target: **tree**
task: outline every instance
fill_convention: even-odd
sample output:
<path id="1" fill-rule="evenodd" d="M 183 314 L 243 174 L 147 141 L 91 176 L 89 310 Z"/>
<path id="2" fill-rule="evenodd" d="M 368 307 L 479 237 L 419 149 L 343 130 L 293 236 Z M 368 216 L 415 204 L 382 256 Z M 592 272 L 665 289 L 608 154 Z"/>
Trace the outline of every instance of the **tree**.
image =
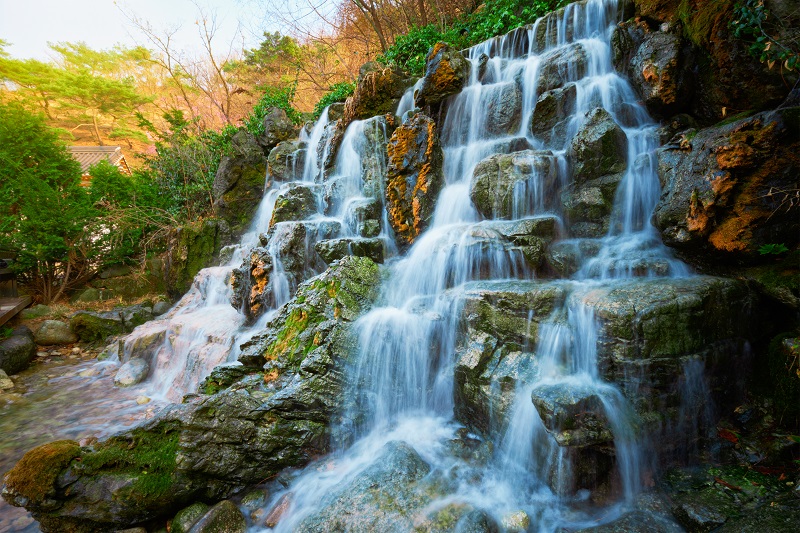
<path id="1" fill-rule="evenodd" d="M 47 127 L 42 116 L 30 113 L 17 104 L 0 104 L 0 246 L 17 252 L 17 260 L 14 264 L 21 282 L 41 301 L 48 303 L 59 298 L 68 287 L 82 284 L 93 275 L 92 264 L 96 244 L 87 234 L 86 229 L 95 214 L 88 195 L 80 186 L 80 166 L 70 156 L 53 129 Z"/>

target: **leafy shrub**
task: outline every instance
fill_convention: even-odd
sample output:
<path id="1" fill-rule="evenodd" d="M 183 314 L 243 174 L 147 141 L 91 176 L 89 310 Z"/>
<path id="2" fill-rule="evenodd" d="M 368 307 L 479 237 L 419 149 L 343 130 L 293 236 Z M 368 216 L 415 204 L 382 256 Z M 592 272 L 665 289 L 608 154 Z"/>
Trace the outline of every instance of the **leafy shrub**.
<path id="1" fill-rule="evenodd" d="M 243 121 L 245 128 L 252 134 L 256 136 L 264 135 L 264 126 L 263 121 L 270 109 L 276 107 L 284 110 L 289 118 L 297 125 L 302 121 L 302 114 L 294 108 L 292 104 L 295 95 L 296 83 L 288 87 L 282 88 L 267 87 L 263 95 L 250 113 Z"/>
<path id="2" fill-rule="evenodd" d="M 443 31 L 435 24 L 413 28 L 405 35 L 398 36 L 393 45 L 376 59 L 380 62 L 397 66 L 416 76 L 424 75 L 426 54 L 436 42 L 444 42 L 458 49 L 463 49 L 496 36 L 501 35 L 521 26 L 535 22 L 538 18 L 569 3 L 569 0 L 487 0 L 480 9 L 460 17 L 447 29 Z"/>
<path id="3" fill-rule="evenodd" d="M 335 84 L 330 87 L 330 91 L 324 95 L 316 105 L 313 111 L 313 118 L 314 120 L 318 119 L 326 107 L 333 103 L 346 101 L 345 100 L 354 93 L 355 84 L 351 82 L 341 82 Z"/>
<path id="4" fill-rule="evenodd" d="M 762 0 L 747 0 L 734 5 L 734 18 L 729 25 L 736 37 L 750 42 L 748 51 L 754 57 L 758 58 L 760 62 L 767 63 L 770 69 L 776 63 L 785 69 L 791 71 L 800 67 L 800 44 L 796 39 L 792 41 L 774 37 L 783 33 L 782 23 L 773 16 Z"/>

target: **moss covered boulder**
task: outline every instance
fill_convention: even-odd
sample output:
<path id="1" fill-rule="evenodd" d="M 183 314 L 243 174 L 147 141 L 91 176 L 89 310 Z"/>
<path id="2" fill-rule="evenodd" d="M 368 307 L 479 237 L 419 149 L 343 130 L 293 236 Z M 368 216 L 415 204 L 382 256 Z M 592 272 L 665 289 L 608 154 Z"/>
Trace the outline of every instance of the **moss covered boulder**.
<path id="1" fill-rule="evenodd" d="M 399 244 L 407 245 L 413 242 L 427 227 L 433 215 L 437 197 L 444 184 L 444 179 L 442 171 L 443 155 L 434 121 L 429 117 L 418 113 L 395 130 L 388 144 L 389 165 L 386 192 L 386 206 L 389 216 L 389 222 L 396 235 Z"/>
<path id="2" fill-rule="evenodd" d="M 19 326 L 13 330 L 9 337 L 0 340 L 0 369 L 9 374 L 15 374 L 25 369 L 35 357 L 36 351 L 36 345 L 34 341 L 34 336 L 30 329 L 25 326 Z"/>
<path id="3" fill-rule="evenodd" d="M 439 104 L 450 95 L 460 92 L 464 85 L 468 81 L 471 68 L 469 62 L 460 51 L 454 49 L 444 43 L 439 42 L 432 47 L 426 56 L 426 71 L 420 88 L 415 96 L 415 106 L 421 108 Z"/>
<path id="4" fill-rule="evenodd" d="M 120 334 L 126 330 L 123 321 L 118 312 L 100 312 L 78 311 L 70 319 L 70 326 L 80 340 L 85 342 L 104 341 L 107 337 Z"/>
<path id="5" fill-rule="evenodd" d="M 279 193 L 277 197 L 270 222 L 270 226 L 279 222 L 303 220 L 318 212 L 317 198 L 315 194 L 315 189 L 307 185 L 301 184 L 293 184 Z"/>
<path id="6" fill-rule="evenodd" d="M 234 235 L 239 235 L 244 231 L 255 212 L 262 197 L 266 178 L 267 160 L 264 150 L 250 133 L 242 130 L 233 135 L 231 153 L 222 157 L 214 179 L 212 191 L 216 215 L 225 221 Z"/>
<path id="7" fill-rule="evenodd" d="M 558 167 L 556 157 L 549 151 L 526 150 L 509 154 L 500 154 L 491 156 L 476 165 L 470 184 L 470 198 L 480 214 L 486 218 L 517 218 L 534 212 L 533 199 L 554 193 L 558 184 Z"/>
<path id="8" fill-rule="evenodd" d="M 219 219 L 206 219 L 184 225 L 174 229 L 168 237 L 168 251 L 165 256 L 164 274 L 167 282 L 167 290 L 170 295 L 176 298 L 184 294 L 189 288 L 196 274 L 202 269 L 212 265 L 218 258 L 219 252 L 224 245 L 228 244 L 231 238 L 230 228 L 225 220 Z"/>
<path id="9" fill-rule="evenodd" d="M 580 128 L 568 147 L 567 156 L 571 167 L 574 180 L 578 182 L 624 171 L 627 165 L 628 141 L 625 133 L 604 108 L 596 108 L 587 113 Z"/>
<path id="10" fill-rule="evenodd" d="M 306 150 L 301 142 L 285 141 L 281 142 L 270 151 L 267 160 L 268 179 L 280 182 L 286 182 L 290 181 L 301 180 L 305 161 Z"/>

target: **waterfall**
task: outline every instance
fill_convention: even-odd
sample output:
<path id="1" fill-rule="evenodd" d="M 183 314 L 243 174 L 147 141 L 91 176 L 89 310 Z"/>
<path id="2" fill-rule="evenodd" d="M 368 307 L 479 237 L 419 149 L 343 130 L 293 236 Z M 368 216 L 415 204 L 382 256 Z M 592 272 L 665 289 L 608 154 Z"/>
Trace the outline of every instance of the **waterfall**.
<path id="1" fill-rule="evenodd" d="M 292 531 L 378 457 L 384 443 L 397 439 L 412 445 L 434 470 L 456 476 L 456 486 L 437 503 L 462 502 L 483 510 L 500 521 L 505 514 L 522 509 L 532 519 L 531 531 L 596 524 L 596 518 L 570 507 L 590 497 L 575 479 L 576 465 L 568 450 L 556 442 L 533 404 L 531 397 L 561 390 L 596 404 L 597 417 L 604 420 L 613 439 L 616 475 L 621 489 L 618 510 L 631 503 L 641 488 L 642 446 L 637 435 L 635 413 L 619 389 L 602 379 L 597 354 L 599 324 L 584 296 L 594 287 L 635 277 L 686 276 L 690 271 L 663 246 L 649 219 L 660 192 L 655 163 L 656 127 L 629 84 L 612 68 L 610 42 L 618 10 L 616 0 L 590 0 L 568 6 L 560 18 L 549 16 L 526 29 L 478 45 L 469 50 L 470 80 L 459 94 L 450 97 L 441 130 L 446 185 L 440 194 L 431 225 L 404 255 L 391 264 L 380 305 L 358 320 L 355 326 L 360 342 L 356 362 L 349 370 L 347 397 L 354 400 L 344 416 L 343 433 L 348 434 L 324 468 L 310 469 L 271 501 L 291 492 L 293 502 L 275 530 Z M 492 238 L 494 228 L 503 222 L 550 216 L 569 224 L 552 189 L 574 183 L 568 160 L 568 144 L 596 108 L 603 108 L 624 133 L 627 151 L 607 234 L 595 238 L 599 252 L 582 260 L 572 281 L 560 282 L 569 295 L 563 305 L 541 320 L 535 345 L 523 348 L 528 361 L 515 385 L 515 399 L 505 422 L 492 429 L 497 449 L 483 469 L 463 465 L 453 472 L 453 459 L 441 451 L 443 441 L 453 438 L 459 426 L 454 420 L 453 375 L 465 287 L 474 282 L 489 283 L 535 279 L 536 275 L 517 251 Z M 470 199 L 470 181 L 477 165 L 493 154 L 513 152 L 515 146 L 526 147 L 530 175 L 514 187 L 511 213 L 484 220 Z M 552 76 L 552 59 L 560 54 L 575 54 L 586 59 L 558 71 L 562 84 L 575 84 L 575 108 L 557 136 L 532 132 L 531 121 L 544 88 L 544 72 Z M 336 171 L 355 176 L 355 151 L 344 141 Z M 497 122 L 508 119 L 497 111 L 514 98 L 521 100 L 519 117 L 500 128 Z M 397 113 L 409 117 L 419 83 L 402 98 Z M 617 515 L 606 509 L 605 520 Z M 342 187 L 356 190 L 356 183 Z"/>

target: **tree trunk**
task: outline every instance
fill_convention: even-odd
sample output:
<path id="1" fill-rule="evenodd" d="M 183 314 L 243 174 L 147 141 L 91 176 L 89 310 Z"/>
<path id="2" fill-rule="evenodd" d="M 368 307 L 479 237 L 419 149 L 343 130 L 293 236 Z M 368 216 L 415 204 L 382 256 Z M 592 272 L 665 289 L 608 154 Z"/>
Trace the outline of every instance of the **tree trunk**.
<path id="1" fill-rule="evenodd" d="M 422 26 L 426 26 L 428 25 L 428 21 L 426 11 L 424 0 L 418 0 L 418 6 L 420 13 L 420 25 Z"/>

